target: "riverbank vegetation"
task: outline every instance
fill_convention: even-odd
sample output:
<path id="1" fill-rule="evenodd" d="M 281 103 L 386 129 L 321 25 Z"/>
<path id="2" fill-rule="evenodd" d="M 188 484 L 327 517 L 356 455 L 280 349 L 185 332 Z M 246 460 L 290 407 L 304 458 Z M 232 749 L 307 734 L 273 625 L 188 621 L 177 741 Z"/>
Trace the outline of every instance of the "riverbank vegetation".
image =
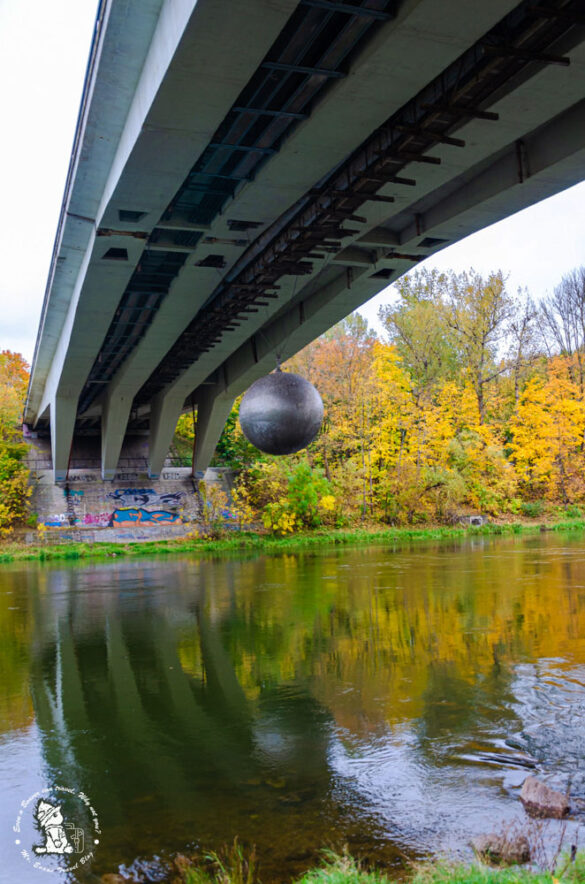
<path id="1" fill-rule="evenodd" d="M 552 884 L 564 882 L 585 882 L 585 855 L 579 855 L 574 863 L 563 858 L 559 863 L 559 867 L 553 871 L 538 871 L 515 868 L 493 868 L 480 864 L 467 865 L 463 864 L 453 865 L 445 863 L 426 863 L 416 867 L 414 873 L 405 880 L 411 884 Z M 333 856 L 320 867 L 311 870 L 300 878 L 298 884 L 393 884 L 397 879 L 383 872 L 366 870 L 357 862 L 349 856 Z M 200 879 L 193 877 L 191 884 L 203 884 Z M 403 877 L 400 884 L 404 884 Z"/>
<path id="2" fill-rule="evenodd" d="M 579 852 L 574 856 L 564 855 L 556 859 L 551 870 L 530 869 L 517 867 L 492 867 L 478 862 L 470 864 L 429 861 L 415 865 L 409 873 L 402 873 L 397 877 L 379 869 L 370 869 L 346 853 L 340 854 L 324 851 L 324 860 L 295 880 L 294 884 L 564 884 L 582 884 L 585 880 L 585 853 Z M 261 884 L 261 870 L 254 850 L 246 851 L 236 842 L 220 854 L 212 852 L 199 859 L 178 855 L 173 862 L 169 880 L 176 884 Z M 102 877 L 103 884 L 121 884 L 125 879 L 117 875 L 107 875 Z"/>
<path id="3" fill-rule="evenodd" d="M 28 501 L 32 492 L 29 482 L 29 472 L 25 464 L 26 446 L 22 441 L 21 420 L 22 410 L 28 382 L 28 366 L 20 355 L 4 349 L 0 354 L 0 539 L 8 535 L 14 524 L 26 519 L 28 511 Z"/>
<path id="4" fill-rule="evenodd" d="M 270 553 L 301 552 L 312 548 L 328 546 L 373 545 L 403 545 L 417 542 L 461 540 L 466 537 L 539 534 L 545 532 L 585 532 L 585 519 L 562 519 L 546 523 L 521 521 L 488 523 L 478 527 L 466 526 L 389 527 L 345 529 L 316 529 L 312 531 L 296 532 L 285 536 L 248 531 L 225 531 L 215 536 L 207 536 L 196 531 L 189 535 L 174 539 L 121 543 L 111 542 L 23 543 L 17 538 L 5 542 L 0 548 L 0 562 L 65 560 L 70 559 L 96 559 L 112 557 L 142 557 L 155 555 L 190 554 Z"/>

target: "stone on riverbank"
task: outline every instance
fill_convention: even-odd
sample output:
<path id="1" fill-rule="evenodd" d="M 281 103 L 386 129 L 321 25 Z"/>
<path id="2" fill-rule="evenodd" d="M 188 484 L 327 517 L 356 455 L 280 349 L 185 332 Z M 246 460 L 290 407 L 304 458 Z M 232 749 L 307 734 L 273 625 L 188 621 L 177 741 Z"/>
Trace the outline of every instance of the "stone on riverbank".
<path id="1" fill-rule="evenodd" d="M 519 834 L 507 833 L 501 834 L 492 833 L 479 836 L 473 839 L 471 843 L 476 854 L 484 861 L 494 865 L 518 865 L 529 862 L 531 858 L 530 846 L 526 836 Z"/>
<path id="2" fill-rule="evenodd" d="M 533 776 L 528 776 L 523 784 L 520 797 L 527 812 L 534 816 L 543 817 L 550 817 L 559 819 L 567 815 L 570 809 L 568 798 L 565 794 L 553 789 Z"/>

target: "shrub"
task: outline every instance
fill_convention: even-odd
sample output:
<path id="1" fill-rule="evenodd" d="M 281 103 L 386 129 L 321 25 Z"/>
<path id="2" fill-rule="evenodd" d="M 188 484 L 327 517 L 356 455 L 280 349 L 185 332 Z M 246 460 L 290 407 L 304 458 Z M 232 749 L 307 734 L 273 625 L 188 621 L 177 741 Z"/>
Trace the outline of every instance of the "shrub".
<path id="1" fill-rule="evenodd" d="M 256 463 L 253 467 L 241 474 L 236 483 L 237 498 L 245 499 L 249 514 L 258 513 L 266 529 L 274 533 L 283 535 L 302 528 L 315 528 L 325 524 L 335 524 L 338 518 L 336 498 L 330 483 L 319 468 L 312 468 L 306 459 L 291 463 L 289 459 L 277 458 Z"/>
<path id="2" fill-rule="evenodd" d="M 29 482 L 29 471 L 24 462 L 27 447 L 23 444 L 15 443 L 5 443 L 0 446 L 0 537 L 8 535 L 16 523 L 26 519 L 28 510 L 28 501 L 32 492 Z"/>
<path id="3" fill-rule="evenodd" d="M 545 508 L 544 501 L 538 500 L 536 501 L 524 501 L 521 505 L 521 514 L 529 518 L 539 518 L 543 513 Z"/>

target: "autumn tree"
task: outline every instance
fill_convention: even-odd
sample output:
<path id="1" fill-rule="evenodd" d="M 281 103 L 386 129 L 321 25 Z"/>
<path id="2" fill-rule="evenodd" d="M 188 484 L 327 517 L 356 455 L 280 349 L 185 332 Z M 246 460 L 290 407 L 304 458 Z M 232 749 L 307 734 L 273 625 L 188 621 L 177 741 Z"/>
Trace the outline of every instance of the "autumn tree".
<path id="1" fill-rule="evenodd" d="M 374 422 L 371 367 L 377 335 L 360 314 L 351 314 L 286 363 L 286 368 L 302 374 L 316 386 L 323 399 L 325 411 L 322 433 L 310 449 L 314 460 L 323 467 L 327 479 L 343 484 L 348 477 L 354 486 L 355 472 L 347 464 L 352 457 L 359 461 L 362 514 L 373 508 L 371 452 Z"/>
<path id="2" fill-rule="evenodd" d="M 0 353 L 0 537 L 9 533 L 16 522 L 25 518 L 27 511 L 27 506 L 31 491 L 29 485 L 29 472 L 24 462 L 27 447 L 23 444 L 21 427 L 23 406 L 28 382 L 28 365 L 20 354 L 5 350 Z"/>
<path id="3" fill-rule="evenodd" d="M 582 499 L 585 492 L 585 460 L 582 442 L 585 429 L 585 405 L 579 396 L 578 383 L 573 379 L 572 360 L 567 357 L 557 357 L 549 363 L 545 380 L 536 377 L 527 383 L 510 424 L 512 439 L 510 447 L 522 488 L 527 496 L 532 498 L 544 496 L 551 500 L 559 499 L 564 505 Z"/>
<path id="4" fill-rule="evenodd" d="M 550 356 L 557 354 L 564 356 L 574 357 L 574 373 L 579 389 L 579 396 L 583 397 L 585 389 L 585 267 L 580 267 L 563 276 L 560 282 L 551 295 L 545 296 L 540 305 L 540 317 L 543 342 Z"/>
<path id="5" fill-rule="evenodd" d="M 522 385 L 527 379 L 527 373 L 531 368 L 540 354 L 540 347 L 538 323 L 539 316 L 537 307 L 527 292 L 519 292 L 514 302 L 508 326 L 508 333 L 507 337 L 508 349 L 506 356 L 512 381 L 514 404 L 518 403 Z"/>
<path id="6" fill-rule="evenodd" d="M 484 422 L 486 415 L 486 402 L 489 385 L 507 368 L 501 357 L 500 347 L 508 329 L 514 310 L 513 300 L 506 290 L 504 277 L 501 271 L 493 272 L 485 279 L 473 269 L 467 272 L 449 274 L 449 283 L 444 305 L 445 321 L 452 334 L 461 365 L 469 377 L 477 398 L 480 424 Z"/>
<path id="7" fill-rule="evenodd" d="M 394 291 L 398 296 L 395 302 L 381 307 L 378 315 L 386 330 L 390 341 L 395 347 L 402 364 L 409 374 L 412 384 L 411 394 L 419 405 L 438 382 L 455 376 L 457 368 L 457 357 L 449 327 L 446 323 L 443 306 L 448 290 L 449 277 L 436 271 L 423 269 L 404 276 L 394 285 Z"/>
<path id="8" fill-rule="evenodd" d="M 15 441 L 21 437 L 22 412 L 29 378 L 28 365 L 21 355 L 8 350 L 2 350 L 0 354 L 0 441 Z"/>

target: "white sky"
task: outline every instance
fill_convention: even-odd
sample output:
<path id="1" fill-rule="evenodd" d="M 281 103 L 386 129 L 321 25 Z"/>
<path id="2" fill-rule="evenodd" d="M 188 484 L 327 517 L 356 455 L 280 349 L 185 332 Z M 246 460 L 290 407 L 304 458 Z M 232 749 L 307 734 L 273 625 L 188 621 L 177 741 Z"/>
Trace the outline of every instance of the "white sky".
<path id="1" fill-rule="evenodd" d="M 18 351 L 31 360 L 57 224 L 97 5 L 94 0 L 0 0 L 0 119 L 3 123 L 0 144 L 0 237 L 2 264 L 0 287 L 0 347 Z M 510 290 L 525 286 L 536 299 L 552 289 L 566 271 L 585 263 L 585 182 L 470 237 L 425 262 L 429 266 L 460 271 L 473 267 L 482 274 L 500 268 L 509 275 Z M 378 306 L 388 300 L 389 294 L 382 292 L 360 310 L 374 324 Z"/>

